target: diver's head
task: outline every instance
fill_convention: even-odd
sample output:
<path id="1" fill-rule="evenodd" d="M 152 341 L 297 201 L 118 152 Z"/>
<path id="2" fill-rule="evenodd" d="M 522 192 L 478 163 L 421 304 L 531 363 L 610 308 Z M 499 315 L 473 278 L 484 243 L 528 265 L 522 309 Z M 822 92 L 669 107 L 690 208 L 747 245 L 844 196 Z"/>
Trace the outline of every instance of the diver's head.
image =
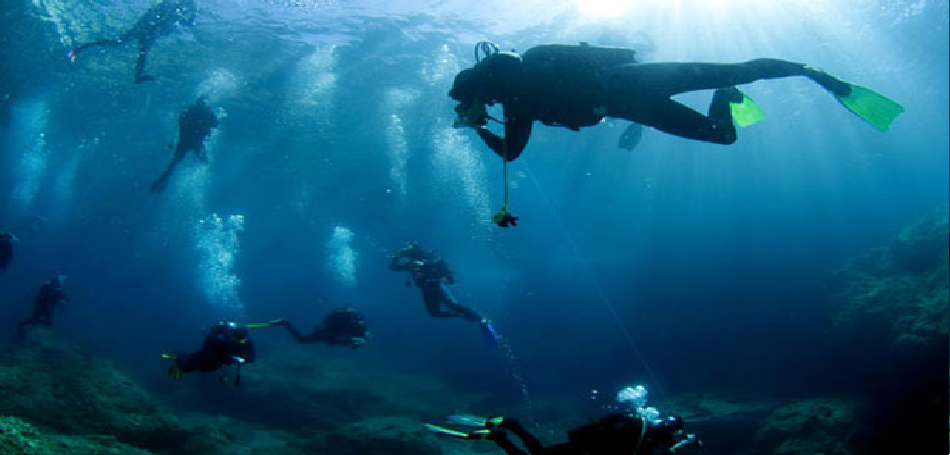
<path id="1" fill-rule="evenodd" d="M 247 341 L 248 337 L 248 330 L 247 326 L 231 321 L 220 321 L 218 327 L 224 331 L 228 340 L 234 342 L 243 343 Z"/>
<path id="2" fill-rule="evenodd" d="M 463 70 L 457 75 L 449 92 L 449 96 L 459 102 L 455 109 L 458 117 L 454 124 L 455 127 L 473 127 L 482 126 L 487 123 L 484 102 L 478 99 L 480 90 L 482 83 L 482 70 L 478 67 Z"/>
<path id="3" fill-rule="evenodd" d="M 66 279 L 66 276 L 62 274 L 58 274 L 50 280 L 50 284 L 54 286 L 55 287 L 62 287 Z"/>
<path id="4" fill-rule="evenodd" d="M 451 89 L 448 94 L 451 98 L 463 104 L 473 102 L 476 94 L 481 83 L 481 72 L 478 67 L 462 70 L 455 78 Z"/>
<path id="5" fill-rule="evenodd" d="M 245 325 L 237 324 L 232 322 L 229 326 L 230 329 L 228 337 L 230 341 L 244 344 L 248 339 L 248 329 Z"/>

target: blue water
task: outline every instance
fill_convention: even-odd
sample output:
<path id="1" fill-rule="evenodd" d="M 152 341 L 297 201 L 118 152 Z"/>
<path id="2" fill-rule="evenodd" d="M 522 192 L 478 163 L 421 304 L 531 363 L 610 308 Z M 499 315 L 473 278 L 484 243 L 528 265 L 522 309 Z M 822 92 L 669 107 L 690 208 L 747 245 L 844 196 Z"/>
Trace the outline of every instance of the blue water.
<path id="1" fill-rule="evenodd" d="M 463 390 L 489 391 L 500 401 L 523 401 L 522 384 L 533 395 L 581 400 L 595 390 L 642 382 L 672 394 L 721 388 L 788 393 L 816 387 L 820 359 L 807 355 L 820 328 L 803 322 L 827 312 L 823 287 L 828 273 L 856 254 L 886 243 L 899 229 L 948 199 L 948 6 L 934 1 L 743 2 L 640 2 L 618 18 L 593 18 L 579 14 L 569 2 L 391 2 L 200 1 L 197 25 L 158 40 L 148 65 L 158 82 L 133 86 L 134 46 L 89 52 L 74 66 L 63 57 L 72 45 L 117 34 L 149 6 L 146 1 L 7 0 L 0 15 L 0 91 L 4 96 L 0 145 L 0 228 L 14 229 L 22 239 L 13 266 L 0 280 L 0 336 L 11 335 L 41 282 L 57 272 L 66 274 L 71 304 L 56 315 L 55 330 L 157 381 L 165 379 L 155 353 L 195 345 L 208 324 L 223 316 L 252 321 L 285 317 L 309 326 L 334 307 L 349 305 L 364 312 L 375 338 L 355 355 L 369 364 L 431 374 Z M 765 122 L 740 130 L 738 143 L 728 147 L 689 141 L 648 130 L 633 153 L 615 147 L 627 122 L 612 121 L 578 132 L 536 125 L 528 150 L 511 165 L 511 211 L 522 218 L 518 227 L 501 230 L 490 223 L 502 200 L 501 162 L 470 131 L 451 129 L 453 103 L 446 95 L 456 72 L 474 63 L 473 46 L 482 39 L 522 51 L 536 44 L 587 42 L 635 47 L 646 61 L 736 61 L 765 56 L 803 61 L 896 98 L 907 108 L 887 133 L 878 132 L 840 107 L 827 93 L 804 79 L 762 81 L 743 88 L 769 115 Z M 416 290 L 387 268 L 389 255 L 411 239 L 438 251 L 454 269 L 458 299 L 491 317 L 511 348 L 524 383 L 512 378 L 511 361 L 483 347 L 477 328 L 457 320 L 434 320 L 426 315 Z M 150 194 L 147 187 L 165 166 L 177 135 L 177 115 L 200 94 L 225 117 L 207 144 L 211 166 L 187 158 L 162 196 Z M 696 93 L 678 99 L 705 111 L 710 93 Z M 263 344 L 286 342 L 282 333 L 259 334 Z"/>

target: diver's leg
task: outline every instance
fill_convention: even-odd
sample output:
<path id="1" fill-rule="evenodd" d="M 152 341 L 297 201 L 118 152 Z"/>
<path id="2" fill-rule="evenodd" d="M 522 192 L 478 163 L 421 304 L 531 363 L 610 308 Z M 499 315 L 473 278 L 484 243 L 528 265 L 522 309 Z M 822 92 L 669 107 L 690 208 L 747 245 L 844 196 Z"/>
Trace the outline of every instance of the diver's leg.
<path id="1" fill-rule="evenodd" d="M 459 304 L 451 292 L 444 283 L 439 283 L 439 294 L 441 305 L 457 313 L 461 317 L 470 321 L 477 322 L 481 320 L 481 316 L 474 311 Z"/>
<path id="2" fill-rule="evenodd" d="M 123 44 L 125 43 L 120 37 L 115 39 L 105 39 L 83 44 L 70 50 L 67 55 L 70 61 L 74 63 L 78 57 L 79 52 L 81 52 L 91 47 L 111 47 Z"/>
<path id="3" fill-rule="evenodd" d="M 608 116 L 627 119 L 659 130 L 671 134 L 686 138 L 727 145 L 735 142 L 737 135 L 731 116 L 729 105 L 738 91 L 733 88 L 717 90 L 709 109 L 709 117 L 705 116 L 686 106 L 667 98 L 640 100 L 628 105 L 616 105 L 608 107 Z"/>
<path id="4" fill-rule="evenodd" d="M 442 293 L 438 285 L 430 283 L 419 287 L 422 291 L 424 304 L 427 311 L 430 316 L 438 318 L 456 317 L 460 317 L 461 315 L 457 313 L 444 311 L 441 309 Z"/>
<path id="5" fill-rule="evenodd" d="M 177 152 L 175 156 L 163 172 L 153 183 L 150 188 L 151 193 L 162 193 L 166 188 L 169 180 L 182 158 Z"/>
<path id="6" fill-rule="evenodd" d="M 135 66 L 135 83 L 137 84 L 154 80 L 154 76 L 144 74 L 145 68 L 147 62 L 148 54 L 153 43 L 153 40 L 141 39 L 139 41 L 139 51 L 137 60 Z"/>
<path id="7" fill-rule="evenodd" d="M 524 445 L 532 455 L 541 454 L 543 450 L 541 443 L 523 427 L 519 420 L 513 419 L 505 418 L 500 425 L 500 427 L 509 430 L 519 437 Z"/>
<path id="8" fill-rule="evenodd" d="M 485 438 L 494 442 L 508 455 L 529 455 L 529 453 L 522 450 L 513 444 L 513 442 L 508 437 L 504 430 L 494 430 Z M 530 452 L 531 455 L 535 455 L 535 452 Z"/>
<path id="9" fill-rule="evenodd" d="M 299 343 L 304 343 L 305 341 L 302 335 L 290 322 L 285 320 L 282 324 L 294 339 Z"/>
<path id="10" fill-rule="evenodd" d="M 817 82 L 816 75 L 825 73 L 808 67 L 804 64 L 777 59 L 763 58 L 740 63 L 649 63 L 630 65 L 606 72 L 608 89 L 612 98 L 618 97 L 623 98 L 633 95 L 639 98 L 651 98 L 666 97 L 690 91 L 716 89 L 751 83 L 759 80 L 781 78 L 795 76 L 808 76 Z"/>

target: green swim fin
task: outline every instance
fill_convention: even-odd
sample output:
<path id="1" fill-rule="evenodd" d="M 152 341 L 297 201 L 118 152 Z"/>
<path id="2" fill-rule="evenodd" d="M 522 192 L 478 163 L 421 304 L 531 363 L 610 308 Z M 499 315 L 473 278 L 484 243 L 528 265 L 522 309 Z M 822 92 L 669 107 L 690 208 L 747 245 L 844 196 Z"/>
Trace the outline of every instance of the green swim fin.
<path id="1" fill-rule="evenodd" d="M 488 434 L 488 430 L 480 430 L 470 433 L 468 433 L 432 424 L 426 423 L 424 425 L 427 430 L 443 435 L 461 439 L 480 439 L 484 437 Z"/>
<path id="2" fill-rule="evenodd" d="M 493 428 L 499 425 L 502 421 L 503 417 L 486 418 L 469 414 L 454 414 L 447 417 L 448 421 L 455 424 L 460 425 L 479 428 Z"/>
<path id="3" fill-rule="evenodd" d="M 739 90 L 743 98 L 741 102 L 730 102 L 729 105 L 731 114 L 734 120 L 740 127 L 744 127 L 752 125 L 764 119 L 766 115 L 764 111 L 747 95 Z"/>
<path id="4" fill-rule="evenodd" d="M 887 131 L 896 117 L 906 110 L 902 105 L 866 87 L 855 84 L 847 83 L 851 89 L 849 94 L 845 96 L 835 95 L 836 99 L 850 111 L 880 131 Z"/>

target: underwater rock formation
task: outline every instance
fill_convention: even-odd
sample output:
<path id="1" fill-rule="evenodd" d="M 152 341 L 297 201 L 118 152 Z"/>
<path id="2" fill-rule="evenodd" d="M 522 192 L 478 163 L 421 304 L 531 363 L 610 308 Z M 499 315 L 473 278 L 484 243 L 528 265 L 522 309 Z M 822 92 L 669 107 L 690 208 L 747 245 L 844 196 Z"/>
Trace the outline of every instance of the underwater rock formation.
<path id="1" fill-rule="evenodd" d="M 110 435 L 120 442 L 138 447 L 162 450 L 173 450 L 188 437 L 175 417 L 125 374 L 115 368 L 110 361 L 86 355 L 43 328 L 30 330 L 26 340 L 0 356 L 0 415 L 17 416 L 25 421 L 60 433 L 80 435 Z"/>
<path id="2" fill-rule="evenodd" d="M 241 386 L 236 388 L 231 384 L 220 385 L 196 373 L 194 379 L 187 375 L 176 393 L 176 401 L 201 405 L 196 410 L 203 412 L 220 412 L 250 421 L 275 426 L 295 426 L 304 421 L 309 427 L 320 430 L 332 430 L 343 425 L 375 417 L 405 416 L 422 420 L 435 417 L 443 417 L 447 409 L 465 408 L 465 398 L 455 393 L 433 378 L 378 369 L 355 360 L 322 355 L 314 350 L 290 348 L 281 350 L 280 356 L 267 356 L 241 370 Z M 192 380 L 199 383 L 197 388 L 188 386 Z"/>
<path id="3" fill-rule="evenodd" d="M 16 417 L 0 417 L 0 453 L 5 454 L 34 455 L 58 455 L 81 454 L 116 455 L 149 455 L 149 452 L 120 443 L 113 436 L 72 436 L 46 433 Z"/>
<path id="4" fill-rule="evenodd" d="M 859 331 L 869 340 L 886 340 L 889 348 L 920 348 L 947 340 L 950 323 L 950 295 L 948 291 L 948 260 L 950 229 L 948 225 L 948 210 L 945 206 L 903 230 L 887 247 L 875 249 L 860 257 L 850 260 L 836 275 L 837 286 L 836 297 L 841 304 L 837 322 L 840 329 Z"/>
<path id="5" fill-rule="evenodd" d="M 466 406 L 464 399 L 433 379 L 367 368 L 355 361 L 315 357 L 312 351 L 288 349 L 286 354 L 245 368 L 243 386 L 218 385 L 213 375 L 189 375 L 175 387 L 177 397 L 204 412 L 175 413 L 108 361 L 87 354 L 43 328 L 30 329 L 27 339 L 0 355 L 0 416 L 9 416 L 0 421 L 0 453 L 84 453 L 238 455 L 298 455 L 318 453 L 374 455 L 391 454 L 437 455 L 444 453 L 467 454 L 466 445 L 455 451 L 458 441 L 441 439 L 425 431 L 420 422 Z"/>
<path id="6" fill-rule="evenodd" d="M 836 275 L 834 297 L 838 304 L 834 334 L 840 341 L 840 353 L 827 363 L 826 376 L 842 377 L 850 390 L 868 396 L 861 414 L 861 425 L 850 442 L 855 453 L 868 454 L 906 453 L 908 441 L 913 441 L 918 453 L 941 453 L 948 448 L 943 419 L 947 417 L 948 395 L 948 368 L 950 316 L 950 266 L 948 207 L 944 206 L 903 230 L 884 248 L 879 248 L 848 262 Z"/>
<path id="7" fill-rule="evenodd" d="M 765 420 L 759 428 L 754 437 L 754 453 L 781 455 L 805 454 L 826 455 L 849 455 L 848 443 L 855 430 L 855 415 L 857 411 L 857 405 L 853 400 L 839 399 L 807 399 L 789 403 L 775 409 Z"/>

